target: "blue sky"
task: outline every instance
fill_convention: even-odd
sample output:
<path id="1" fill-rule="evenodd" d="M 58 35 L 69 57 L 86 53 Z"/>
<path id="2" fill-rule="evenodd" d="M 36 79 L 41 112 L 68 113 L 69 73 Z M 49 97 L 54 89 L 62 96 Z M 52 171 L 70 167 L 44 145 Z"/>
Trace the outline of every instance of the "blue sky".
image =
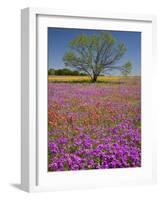
<path id="1" fill-rule="evenodd" d="M 53 28 L 48 28 L 48 68 L 64 68 L 63 57 L 65 53 L 69 50 L 69 42 L 78 35 L 83 33 L 88 35 L 99 34 L 102 30 L 81 29 L 60 28 L 55 28 L 51 27 Z M 127 51 L 124 55 L 119 62 L 120 65 L 126 63 L 124 62 L 131 61 L 132 63 L 132 75 L 140 75 L 141 71 L 141 33 L 139 32 L 119 31 L 109 31 L 112 35 L 116 39 L 118 43 L 123 42 L 128 50 Z M 115 71 L 111 74 L 115 75 L 119 75 L 120 73 L 121 72 Z"/>

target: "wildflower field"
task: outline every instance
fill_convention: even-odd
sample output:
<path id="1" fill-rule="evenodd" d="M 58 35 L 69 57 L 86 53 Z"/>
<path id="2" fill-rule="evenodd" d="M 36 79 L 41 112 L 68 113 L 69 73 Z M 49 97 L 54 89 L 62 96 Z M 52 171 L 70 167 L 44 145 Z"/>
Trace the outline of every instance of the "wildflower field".
<path id="1" fill-rule="evenodd" d="M 71 170 L 116 168 L 139 167 L 141 166 L 141 83 L 140 77 L 99 77 L 97 83 L 91 83 L 86 76 L 65 77 L 49 76 L 48 81 L 48 171 L 62 171 Z"/>

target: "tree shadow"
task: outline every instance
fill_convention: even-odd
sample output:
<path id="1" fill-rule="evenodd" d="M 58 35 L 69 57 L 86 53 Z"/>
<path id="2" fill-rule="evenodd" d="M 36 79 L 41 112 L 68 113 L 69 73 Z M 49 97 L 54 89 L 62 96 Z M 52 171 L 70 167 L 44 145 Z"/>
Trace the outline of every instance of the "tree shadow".
<path id="1" fill-rule="evenodd" d="M 113 85 L 117 85 L 124 84 L 126 82 L 124 81 L 102 81 L 98 80 L 97 83 L 103 83 Z"/>
<path id="2" fill-rule="evenodd" d="M 100 83 L 112 85 L 116 85 L 125 84 L 125 81 L 103 81 L 99 80 L 95 82 L 90 81 L 86 80 L 80 80 L 82 81 L 78 80 L 73 80 L 75 81 L 49 81 L 49 83 L 66 83 L 70 84 L 77 83 L 84 83 L 93 84 L 97 84 L 98 83 L 99 84 Z"/>

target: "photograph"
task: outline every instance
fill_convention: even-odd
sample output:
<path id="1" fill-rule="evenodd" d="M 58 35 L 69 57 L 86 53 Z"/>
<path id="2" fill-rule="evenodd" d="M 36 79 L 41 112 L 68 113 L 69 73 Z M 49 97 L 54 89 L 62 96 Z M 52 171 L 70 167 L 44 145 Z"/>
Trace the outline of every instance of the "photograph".
<path id="1" fill-rule="evenodd" d="M 142 154 L 141 147 L 142 142 L 141 137 L 141 41 L 141 32 L 132 31 L 104 30 L 73 28 L 48 27 L 47 32 L 47 36 L 48 40 L 47 45 L 48 52 L 47 53 L 48 61 L 47 65 L 48 77 L 48 161 L 48 172 L 70 171 L 81 170 L 106 169 L 129 168 L 134 168 L 141 167 Z"/>

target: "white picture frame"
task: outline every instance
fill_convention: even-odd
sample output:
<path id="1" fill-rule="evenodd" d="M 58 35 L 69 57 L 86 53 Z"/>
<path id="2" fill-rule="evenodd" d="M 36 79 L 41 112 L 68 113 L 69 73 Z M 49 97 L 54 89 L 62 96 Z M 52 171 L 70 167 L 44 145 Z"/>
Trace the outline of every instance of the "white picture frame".
<path id="1" fill-rule="evenodd" d="M 21 188 L 26 191 L 30 192 L 37 191 L 50 191 L 66 189 L 71 189 L 103 187 L 115 185 L 129 184 L 133 185 L 138 184 L 151 184 L 156 182 L 156 170 L 155 133 L 150 135 L 154 121 L 152 114 L 152 108 L 151 95 L 152 87 L 149 83 L 149 79 L 151 75 L 150 66 L 151 65 L 155 66 L 156 32 L 156 21 L 155 16 L 149 15 L 116 14 L 99 12 L 95 13 L 88 12 L 70 11 L 58 10 L 39 8 L 26 8 L 22 10 L 21 19 L 21 93 Z M 106 170 L 89 171 L 65 172 L 55 172 L 52 174 L 47 172 L 45 166 L 47 166 L 46 159 L 47 144 L 46 142 L 47 132 L 43 133 L 41 130 L 46 130 L 47 114 L 46 115 L 47 109 L 45 105 L 47 105 L 47 84 L 46 80 L 47 76 L 47 69 L 44 65 L 46 61 L 47 54 L 44 50 L 47 44 L 46 40 L 45 31 L 48 26 L 64 27 L 64 24 L 68 24 L 69 27 L 79 27 L 104 28 L 104 23 L 109 20 L 109 25 L 111 29 L 120 30 L 135 30 L 143 32 L 142 43 L 143 48 L 142 61 L 143 65 L 142 72 L 142 94 L 143 92 L 142 103 L 143 113 L 142 115 L 145 122 L 143 125 L 143 165 L 140 169 L 112 169 L 108 174 Z M 85 19 L 87 23 L 83 23 Z M 44 42 L 39 42 L 40 40 Z"/>

